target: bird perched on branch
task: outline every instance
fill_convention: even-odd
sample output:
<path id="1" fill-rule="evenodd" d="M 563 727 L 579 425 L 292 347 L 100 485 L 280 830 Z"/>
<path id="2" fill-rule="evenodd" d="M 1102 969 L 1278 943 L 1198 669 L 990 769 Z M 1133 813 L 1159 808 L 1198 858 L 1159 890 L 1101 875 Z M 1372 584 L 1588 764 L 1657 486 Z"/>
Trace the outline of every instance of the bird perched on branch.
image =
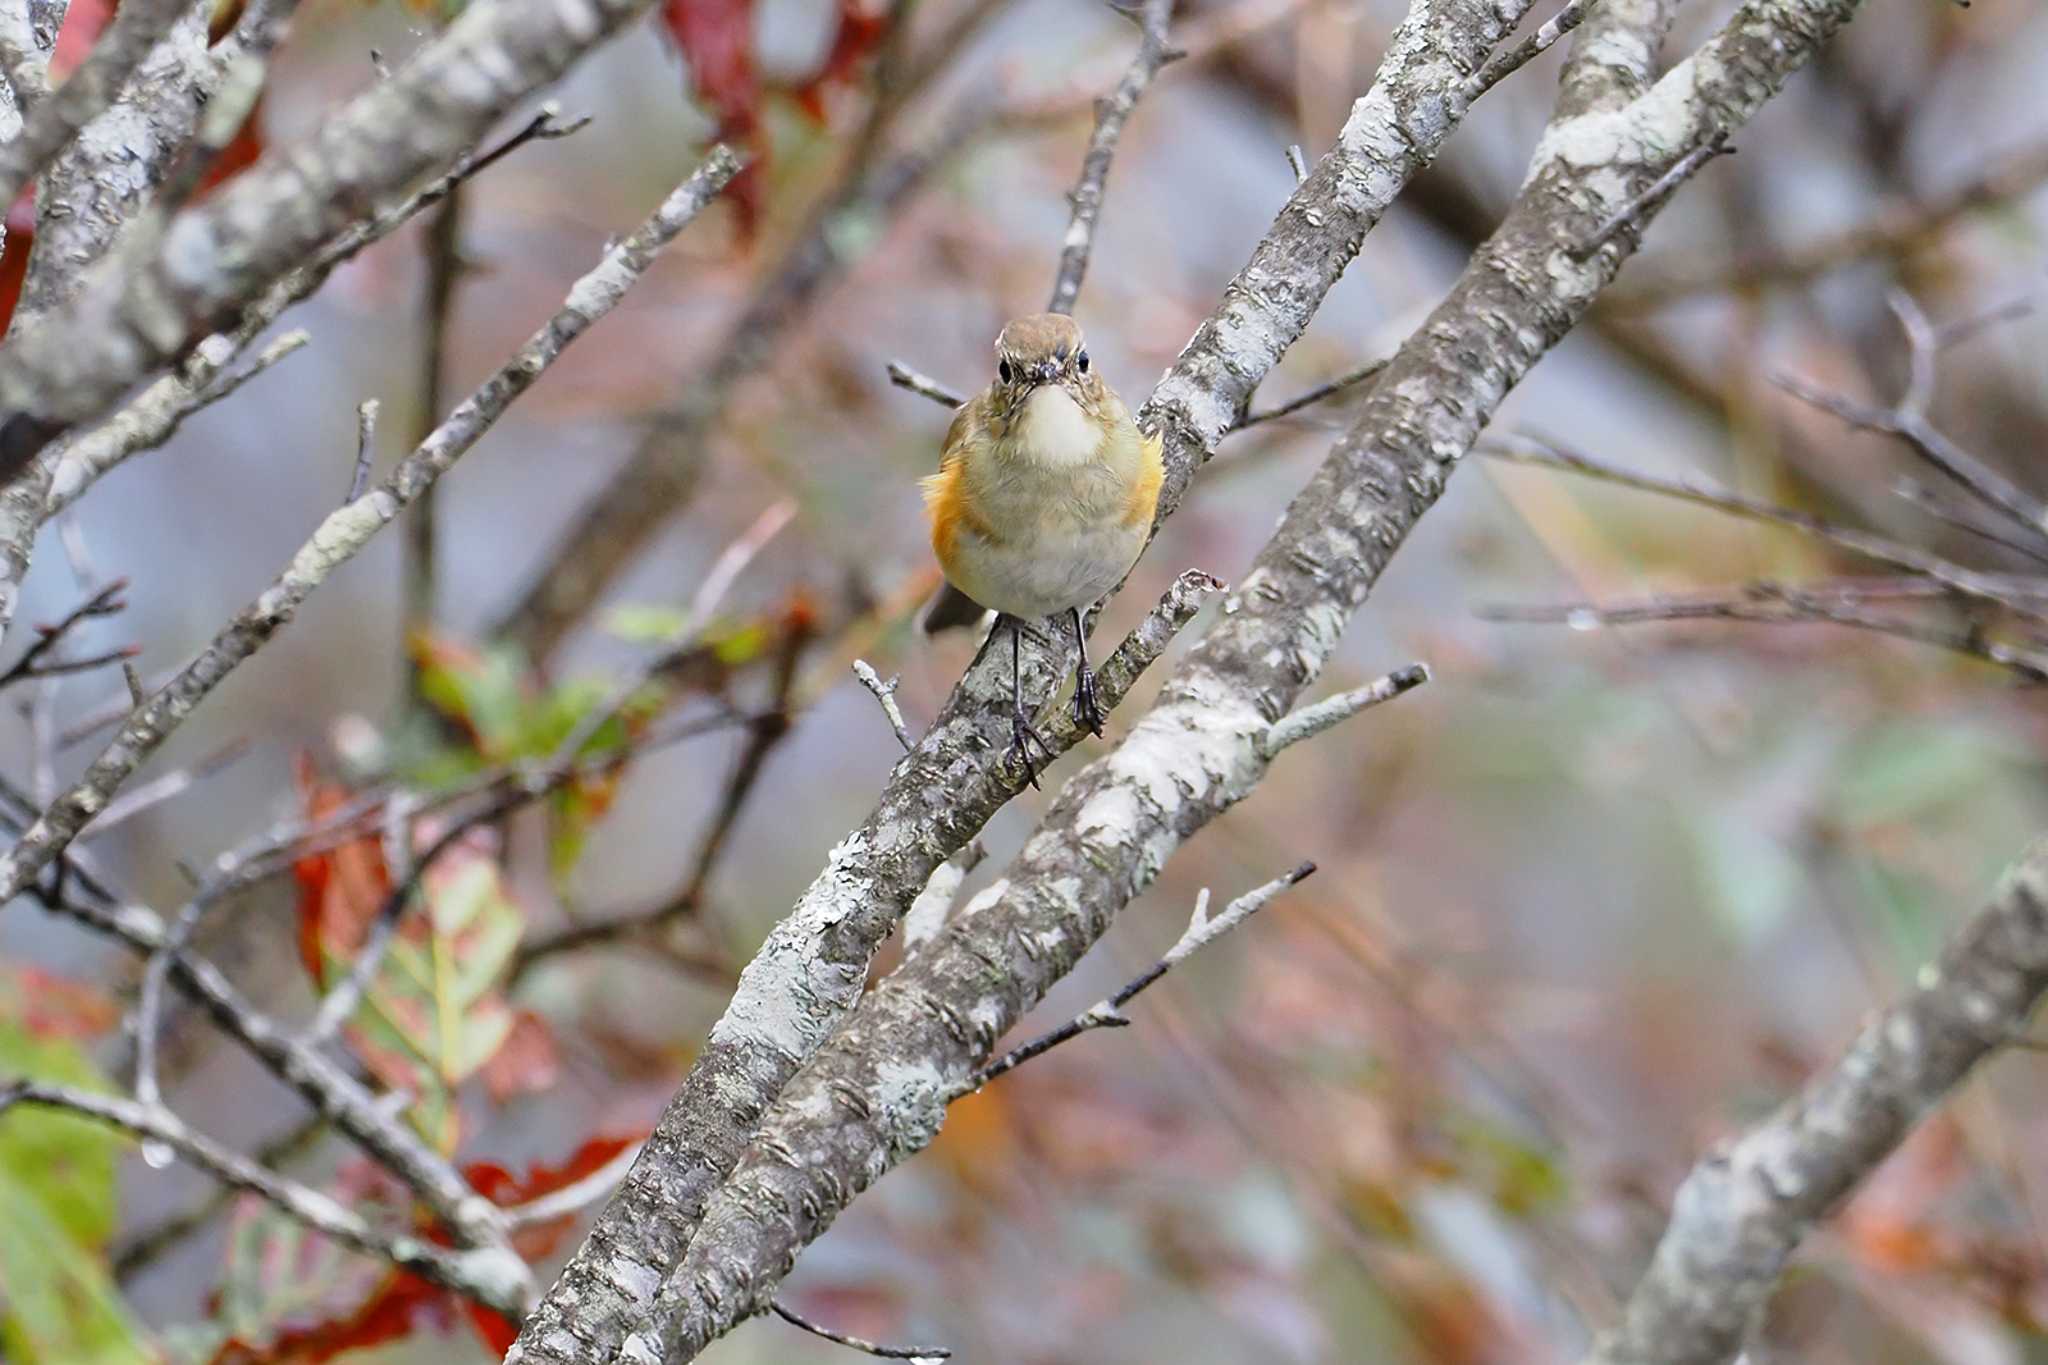
<path id="1" fill-rule="evenodd" d="M 1036 785 L 1029 745 L 1054 755 L 1032 726 L 1021 696 L 1021 635 L 1030 620 L 1062 616 L 1073 629 L 1078 657 L 1072 715 L 1078 724 L 1099 735 L 1104 727 L 1085 641 L 1083 613 L 1119 583 L 1135 562 L 1148 539 L 1163 477 L 1162 440 L 1139 431 L 1123 403 L 1093 369 L 1080 327 L 1068 316 L 1047 313 L 1018 318 L 1003 329 L 996 342 L 996 377 L 989 387 L 959 408 L 946 435 L 939 471 L 922 482 L 933 545 L 948 583 L 923 620 L 927 633 L 974 623 L 989 609 L 1012 631 L 1013 737 L 1009 755 Z"/>

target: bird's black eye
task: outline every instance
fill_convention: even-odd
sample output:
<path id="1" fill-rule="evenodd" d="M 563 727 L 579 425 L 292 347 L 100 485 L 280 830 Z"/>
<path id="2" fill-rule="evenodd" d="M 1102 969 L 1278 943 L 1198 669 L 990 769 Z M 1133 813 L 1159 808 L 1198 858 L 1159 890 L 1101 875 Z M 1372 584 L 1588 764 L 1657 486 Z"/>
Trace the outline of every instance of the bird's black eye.
<path id="1" fill-rule="evenodd" d="M 1002 360 L 999 364 L 999 375 L 1002 382 L 1007 383 L 1011 382 L 1013 378 L 1013 368 L 1007 360 Z"/>
<path id="2" fill-rule="evenodd" d="M 1085 374 L 1089 371 L 1090 365 L 1089 355 L 1084 349 L 1078 355 L 1076 359 L 1076 363 L 1078 371 Z"/>

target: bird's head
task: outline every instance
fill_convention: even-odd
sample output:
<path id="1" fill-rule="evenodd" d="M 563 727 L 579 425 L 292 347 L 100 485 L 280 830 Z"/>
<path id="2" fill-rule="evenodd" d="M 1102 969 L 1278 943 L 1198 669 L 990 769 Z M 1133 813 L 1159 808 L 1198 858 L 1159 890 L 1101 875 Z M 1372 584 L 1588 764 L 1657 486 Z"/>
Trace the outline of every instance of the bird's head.
<path id="1" fill-rule="evenodd" d="M 1015 411 L 1038 387 L 1059 384 L 1084 408 L 1091 407 L 1096 384 L 1081 329 L 1069 316 L 1046 313 L 1017 318 L 1005 327 L 996 340 L 997 389 L 1004 408 Z"/>

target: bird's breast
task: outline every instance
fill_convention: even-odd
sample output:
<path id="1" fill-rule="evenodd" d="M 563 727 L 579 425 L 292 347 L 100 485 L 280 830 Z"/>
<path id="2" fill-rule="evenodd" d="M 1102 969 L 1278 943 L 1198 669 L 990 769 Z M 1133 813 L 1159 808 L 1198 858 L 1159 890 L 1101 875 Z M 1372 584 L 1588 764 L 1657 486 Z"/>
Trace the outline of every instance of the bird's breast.
<path id="1" fill-rule="evenodd" d="M 1028 463 L 1055 468 L 1089 462 L 1096 458 L 1104 436 L 1101 424 L 1084 411 L 1065 388 L 1050 383 L 1033 390 L 1015 419 L 1011 437 L 1016 458 Z"/>

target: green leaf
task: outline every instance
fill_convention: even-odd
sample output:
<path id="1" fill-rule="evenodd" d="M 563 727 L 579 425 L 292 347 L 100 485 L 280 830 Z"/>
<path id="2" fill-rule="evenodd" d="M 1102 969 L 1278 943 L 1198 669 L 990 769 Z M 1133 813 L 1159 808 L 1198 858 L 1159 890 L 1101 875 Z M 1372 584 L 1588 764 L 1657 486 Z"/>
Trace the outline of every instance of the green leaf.
<path id="1" fill-rule="evenodd" d="M 16 1365 L 115 1365 L 151 1360 L 105 1266 L 100 1252 L 117 1224 L 116 1163 L 130 1141 L 119 1131 L 92 1120 L 32 1106 L 18 1106 L 0 1116 L 0 1357 Z M 36 1037 L 18 1020 L 0 1012 L 0 1075 L 29 1078 L 96 1091 L 111 1089 L 83 1053 L 71 1042 Z"/>
<path id="2" fill-rule="evenodd" d="M 613 608 L 606 616 L 604 626 L 606 632 L 629 642 L 654 645 L 666 644 L 678 637 L 690 624 L 690 614 L 682 608 L 666 605 L 628 604 Z"/>

